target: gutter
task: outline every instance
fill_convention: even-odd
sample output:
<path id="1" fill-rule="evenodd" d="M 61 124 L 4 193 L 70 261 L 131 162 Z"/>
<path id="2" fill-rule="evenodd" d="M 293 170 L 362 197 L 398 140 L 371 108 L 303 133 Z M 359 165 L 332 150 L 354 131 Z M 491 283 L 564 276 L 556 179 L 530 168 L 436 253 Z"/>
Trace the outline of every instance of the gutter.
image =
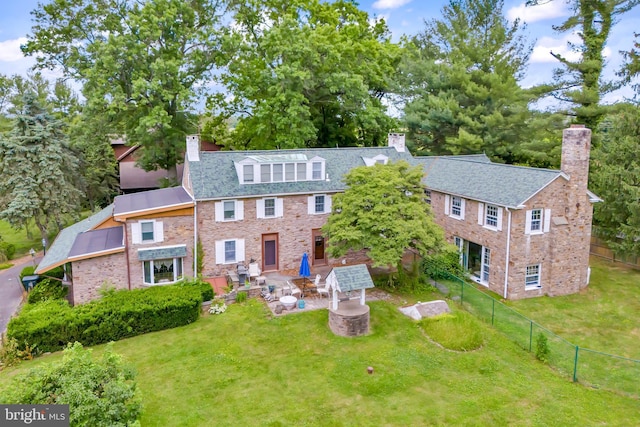
<path id="1" fill-rule="evenodd" d="M 128 290 L 131 290 L 131 280 L 130 273 L 131 275 L 130 268 L 129 252 L 128 237 L 128 232 L 127 228 L 126 219 L 124 221 L 117 219 L 114 216 L 114 220 L 121 223 L 124 228 L 124 236 L 123 234 L 124 242 L 127 271 L 127 278 Z"/>
<path id="2" fill-rule="evenodd" d="M 511 212 L 508 207 L 504 209 L 506 209 L 508 213 L 508 223 L 506 249 L 505 271 L 504 286 L 503 298 L 507 300 L 508 290 L 509 264 L 510 252 L 510 246 L 511 228 L 512 210 Z"/>

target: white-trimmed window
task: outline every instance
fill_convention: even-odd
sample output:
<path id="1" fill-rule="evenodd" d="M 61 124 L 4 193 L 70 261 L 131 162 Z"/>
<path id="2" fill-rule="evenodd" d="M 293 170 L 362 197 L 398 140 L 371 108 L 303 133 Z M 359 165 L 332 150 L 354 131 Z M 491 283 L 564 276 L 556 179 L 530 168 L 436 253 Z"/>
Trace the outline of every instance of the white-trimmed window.
<path id="1" fill-rule="evenodd" d="M 541 288 L 541 278 L 540 276 L 541 268 L 540 264 L 531 265 L 526 267 L 525 282 L 525 290 L 530 290 L 537 289 Z"/>
<path id="2" fill-rule="evenodd" d="M 481 280 L 483 284 L 488 284 L 490 275 L 490 269 L 491 253 L 489 248 L 483 246 L 482 250 L 481 271 Z"/>
<path id="3" fill-rule="evenodd" d="M 492 227 L 497 228 L 498 224 L 498 207 L 493 205 L 487 205 L 486 208 L 485 225 Z"/>
<path id="4" fill-rule="evenodd" d="M 156 243 L 164 241 L 163 228 L 163 222 L 154 220 L 142 220 L 137 222 L 131 223 L 132 241 L 134 244 L 149 243 Z"/>
<path id="5" fill-rule="evenodd" d="M 253 183 L 254 181 L 254 165 L 243 165 L 243 182 L 246 183 Z"/>
<path id="6" fill-rule="evenodd" d="M 309 196 L 308 201 L 308 213 L 313 215 L 314 214 L 321 214 L 330 213 L 332 205 L 332 200 L 330 195 L 322 194 L 316 194 L 318 195 Z"/>
<path id="7" fill-rule="evenodd" d="M 256 204 L 257 218 L 261 219 L 264 218 L 275 218 L 283 216 L 283 198 L 270 197 L 256 200 Z"/>
<path id="8" fill-rule="evenodd" d="M 545 233 L 550 231 L 551 209 L 545 209 L 537 208 L 535 209 L 527 210 L 525 214 L 526 214 L 525 226 L 525 234 L 540 234 Z"/>
<path id="9" fill-rule="evenodd" d="M 285 166 L 285 181 L 289 182 L 291 181 L 295 181 L 296 176 L 295 171 L 295 167 L 296 167 L 295 163 L 286 163 Z"/>
<path id="10" fill-rule="evenodd" d="M 456 196 L 445 195 L 445 214 L 453 218 L 463 220 L 465 216 L 465 199 L 460 197 Z"/>
<path id="11" fill-rule="evenodd" d="M 171 258 L 167 259 L 160 259 L 143 261 L 143 280 L 144 284 L 149 285 L 168 284 L 177 282 L 183 278 L 183 258 Z"/>
<path id="12" fill-rule="evenodd" d="M 272 167 L 273 176 L 272 181 L 275 182 L 282 182 L 284 178 L 283 175 L 283 169 L 284 165 L 282 164 L 273 164 Z"/>
<path id="13" fill-rule="evenodd" d="M 495 205 L 480 203 L 478 203 L 478 224 L 483 226 L 488 229 L 500 231 L 502 230 L 502 221 L 503 209 L 500 207 Z"/>
<path id="14" fill-rule="evenodd" d="M 431 205 L 432 201 L 431 200 L 431 190 L 425 190 L 425 202 L 430 205 Z"/>
<path id="15" fill-rule="evenodd" d="M 215 252 L 216 264 L 231 264 L 243 262 L 245 258 L 245 243 L 244 239 L 230 239 L 226 240 L 220 240 L 215 242 Z"/>
<path id="16" fill-rule="evenodd" d="M 322 163 L 320 162 L 313 162 L 312 165 L 312 180 L 318 180 L 322 179 Z"/>
<path id="17" fill-rule="evenodd" d="M 261 165 L 260 166 L 260 174 L 261 172 L 260 182 L 265 183 L 271 182 L 271 165 L 269 164 L 263 164 Z"/>
<path id="18" fill-rule="evenodd" d="M 299 181 L 306 181 L 307 179 L 306 172 L 306 168 L 307 164 L 305 163 L 297 163 L 296 165 L 297 169 L 296 180 Z"/>
<path id="19" fill-rule="evenodd" d="M 225 201 L 215 202 L 215 221 L 220 222 L 226 222 L 243 220 L 243 201 L 235 200 L 223 200 Z"/>

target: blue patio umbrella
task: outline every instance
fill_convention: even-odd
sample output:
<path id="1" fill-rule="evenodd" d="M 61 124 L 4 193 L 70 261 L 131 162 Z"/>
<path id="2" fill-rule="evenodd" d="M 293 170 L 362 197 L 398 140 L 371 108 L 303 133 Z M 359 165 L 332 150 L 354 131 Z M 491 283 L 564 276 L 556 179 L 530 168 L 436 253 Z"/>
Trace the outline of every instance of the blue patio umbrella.
<path id="1" fill-rule="evenodd" d="M 299 276 L 308 278 L 311 275 L 310 270 L 309 262 L 307 253 L 305 252 L 302 257 L 302 258 L 299 271 Z"/>

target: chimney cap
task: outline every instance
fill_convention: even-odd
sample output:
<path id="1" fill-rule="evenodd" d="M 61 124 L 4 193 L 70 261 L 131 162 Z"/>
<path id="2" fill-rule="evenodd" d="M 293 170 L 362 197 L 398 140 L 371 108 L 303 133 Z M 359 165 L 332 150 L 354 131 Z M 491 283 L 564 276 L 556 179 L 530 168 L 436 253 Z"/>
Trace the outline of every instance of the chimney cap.
<path id="1" fill-rule="evenodd" d="M 585 128 L 585 125 L 583 124 L 572 124 L 571 123 L 570 128 L 580 129 Z"/>

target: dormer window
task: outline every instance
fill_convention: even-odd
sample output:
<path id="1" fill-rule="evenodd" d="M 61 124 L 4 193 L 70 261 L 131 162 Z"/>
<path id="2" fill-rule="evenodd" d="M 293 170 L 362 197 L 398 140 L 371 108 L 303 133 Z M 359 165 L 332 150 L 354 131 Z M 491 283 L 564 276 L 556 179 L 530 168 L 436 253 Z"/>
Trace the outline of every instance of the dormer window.
<path id="1" fill-rule="evenodd" d="M 282 182 L 283 180 L 283 164 L 273 164 L 273 182 Z"/>
<path id="2" fill-rule="evenodd" d="M 261 176 L 260 182 L 265 183 L 271 182 L 271 165 L 269 164 L 264 164 L 260 166 Z"/>
<path id="3" fill-rule="evenodd" d="M 288 163 L 286 164 L 285 165 L 285 181 L 289 182 L 294 181 L 295 181 L 295 169 L 296 165 L 293 163 Z"/>
<path id="4" fill-rule="evenodd" d="M 296 164 L 297 170 L 297 181 L 305 181 L 307 180 L 306 175 L 306 163 L 298 163 Z"/>
<path id="5" fill-rule="evenodd" d="M 366 166 L 372 166 L 376 164 L 380 164 L 385 165 L 388 163 L 388 157 L 384 155 L 380 154 L 372 158 L 363 157 L 363 161 L 364 161 Z"/>
<path id="6" fill-rule="evenodd" d="M 313 162 L 312 165 L 312 180 L 318 180 L 322 179 L 322 163 L 320 162 Z"/>
<path id="7" fill-rule="evenodd" d="M 244 165 L 243 167 L 244 183 L 253 183 L 254 181 L 254 166 L 252 165 Z"/>

